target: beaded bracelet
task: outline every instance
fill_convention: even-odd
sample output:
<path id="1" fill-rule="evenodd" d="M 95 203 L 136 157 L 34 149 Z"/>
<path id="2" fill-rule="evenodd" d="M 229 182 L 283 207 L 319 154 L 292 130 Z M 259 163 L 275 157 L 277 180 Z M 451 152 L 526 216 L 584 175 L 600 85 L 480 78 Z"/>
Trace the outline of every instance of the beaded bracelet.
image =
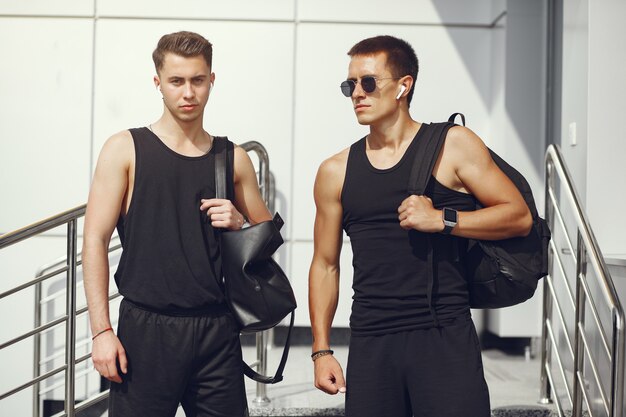
<path id="1" fill-rule="evenodd" d="M 108 331 L 112 331 L 114 329 L 111 327 L 104 329 L 98 332 L 92 337 L 92 341 L 97 337 L 104 333 Z"/>
<path id="2" fill-rule="evenodd" d="M 319 350 L 311 354 L 312 361 L 314 361 L 319 358 L 323 356 L 329 355 L 333 355 L 334 351 L 329 349 L 327 350 Z"/>

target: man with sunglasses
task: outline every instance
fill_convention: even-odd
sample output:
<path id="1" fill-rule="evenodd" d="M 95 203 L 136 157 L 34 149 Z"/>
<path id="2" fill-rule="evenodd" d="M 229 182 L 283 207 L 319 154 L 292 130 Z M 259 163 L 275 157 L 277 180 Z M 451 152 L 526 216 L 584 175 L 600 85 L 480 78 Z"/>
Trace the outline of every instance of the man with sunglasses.
<path id="1" fill-rule="evenodd" d="M 321 164 L 315 182 L 314 195 L 317 208 L 314 235 L 314 252 L 309 275 L 309 304 L 313 338 L 313 355 L 316 387 L 329 394 L 346 393 L 346 413 L 348 417 L 412 416 L 435 417 L 486 417 L 490 415 L 489 395 L 483 372 L 479 343 L 471 317 L 461 252 L 467 238 L 500 239 L 528 234 L 532 221 L 527 206 L 514 185 L 496 166 L 480 138 L 469 129 L 458 126 L 450 128 L 424 196 L 408 195 L 407 186 L 418 142 L 433 134 L 432 125 L 413 120 L 409 112 L 418 70 L 418 60 L 412 47 L 405 41 L 388 35 L 362 40 L 351 48 L 347 80 L 341 83 L 341 92 L 350 99 L 359 124 L 370 126 L 369 134 Z M 330 329 L 339 299 L 339 259 L 342 242 L 342 228 L 350 236 L 354 270 L 352 313 L 350 319 L 351 336 L 346 378 L 331 349 Z M 426 239 L 432 241 L 434 260 L 427 256 Z M 476 199 L 486 208 L 474 211 Z"/>

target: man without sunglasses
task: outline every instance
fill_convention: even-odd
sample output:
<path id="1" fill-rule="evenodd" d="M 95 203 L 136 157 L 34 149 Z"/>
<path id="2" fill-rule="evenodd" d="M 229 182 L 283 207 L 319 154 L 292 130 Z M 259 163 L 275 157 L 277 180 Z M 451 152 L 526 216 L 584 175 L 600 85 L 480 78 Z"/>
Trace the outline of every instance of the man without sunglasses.
<path id="1" fill-rule="evenodd" d="M 369 134 L 321 164 L 315 181 L 314 194 L 317 209 L 314 233 L 314 252 L 309 275 L 309 300 L 313 339 L 313 355 L 316 387 L 329 394 L 346 393 L 346 415 L 350 417 L 411 416 L 434 417 L 488 417 L 490 413 L 489 395 L 483 373 L 480 348 L 470 313 L 467 285 L 460 257 L 467 238 L 500 239 L 525 235 L 531 229 L 532 217 L 522 197 L 512 182 L 496 166 L 481 139 L 469 129 L 459 126 L 450 128 L 424 196 L 408 195 L 407 186 L 417 142 L 432 134 L 431 124 L 415 121 L 408 112 L 418 71 L 418 60 L 412 47 L 405 41 L 388 35 L 362 40 L 351 48 L 347 80 L 341 83 L 341 91 L 350 99 L 359 124 L 369 126 Z M 343 230 L 350 236 L 354 270 L 352 313 L 350 319 L 351 336 L 346 376 L 332 353 L 329 334 L 338 301 L 339 261 Z M 430 273 L 425 241 L 429 235 L 433 246 L 435 274 Z M 474 211 L 476 199 L 486 208 Z"/>
<path id="2" fill-rule="evenodd" d="M 92 359 L 98 372 L 112 382 L 109 401 L 109 417 L 173 417 L 181 403 L 187 417 L 243 417 L 248 415 L 238 327 L 225 304 L 221 284 L 221 262 L 214 229 L 235 230 L 242 228 L 244 215 L 252 224 L 272 219 L 260 194 L 254 168 L 246 152 L 225 139 L 215 137 L 203 129 L 203 114 L 216 78 L 212 70 L 212 45 L 200 35 L 192 32 L 178 32 L 162 36 L 153 54 L 157 74 L 152 78 L 163 105 L 162 117 L 148 126 L 119 132 L 107 140 L 100 154 L 89 196 L 85 220 L 83 254 L 85 288 L 93 337 Z M 109 269 L 107 251 L 112 232 L 116 226 L 123 246 L 123 252 L 115 277 L 119 291 L 124 298 L 121 304 L 117 334 L 112 330 L 108 303 Z M 228 152 L 227 175 L 227 199 L 215 199 L 215 152 Z"/>

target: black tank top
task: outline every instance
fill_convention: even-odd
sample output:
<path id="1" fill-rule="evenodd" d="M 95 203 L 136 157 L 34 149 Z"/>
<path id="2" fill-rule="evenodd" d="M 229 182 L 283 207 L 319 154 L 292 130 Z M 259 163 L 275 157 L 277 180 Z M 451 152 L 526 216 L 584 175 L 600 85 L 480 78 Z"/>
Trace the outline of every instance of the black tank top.
<path id="1" fill-rule="evenodd" d="M 423 137 L 432 133 L 431 125 L 423 124 L 401 159 L 396 165 L 388 169 L 378 169 L 372 166 L 366 155 L 366 137 L 351 145 L 341 198 L 343 209 L 343 227 L 350 239 L 353 255 L 353 287 L 354 293 L 350 324 L 353 335 L 374 335 L 413 329 L 431 327 L 434 323 L 427 298 L 429 271 L 427 261 L 427 235 L 414 230 L 406 231 L 400 227 L 397 210 L 404 199 L 408 197 L 408 181 L 418 142 Z M 432 302 L 438 319 L 443 325 L 447 320 L 469 313 L 468 295 L 461 256 L 467 240 L 450 235 L 430 234 L 434 252 L 435 276 Z M 473 196 L 452 190 L 444 186 L 432 176 L 425 194 L 432 199 L 435 208 L 448 207 L 463 211 L 474 210 L 476 201 Z"/>
<path id="2" fill-rule="evenodd" d="M 124 249 L 115 276 L 120 294 L 134 303 L 160 312 L 183 313 L 210 309 L 224 301 L 221 286 L 221 267 L 215 235 L 205 213 L 199 210 L 201 198 L 215 198 L 214 170 L 216 152 L 228 145 L 227 194 L 231 200 L 234 194 L 233 175 L 233 144 L 224 138 L 214 138 L 212 149 L 207 154 L 196 157 L 185 156 L 177 153 L 168 147 L 150 130 L 144 127 L 130 130 L 135 146 L 135 181 L 130 205 L 127 215 L 119 219 L 117 229 Z"/>

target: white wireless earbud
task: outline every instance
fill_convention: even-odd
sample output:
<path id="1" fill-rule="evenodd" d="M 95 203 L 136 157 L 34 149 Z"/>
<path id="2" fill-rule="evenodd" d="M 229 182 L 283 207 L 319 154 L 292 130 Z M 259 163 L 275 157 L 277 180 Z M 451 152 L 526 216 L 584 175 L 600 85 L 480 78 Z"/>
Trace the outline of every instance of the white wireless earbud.
<path id="1" fill-rule="evenodd" d="M 403 84 L 400 88 L 400 90 L 397 96 L 396 95 L 396 99 L 400 99 L 400 98 L 405 91 L 406 91 L 406 88 Z"/>

